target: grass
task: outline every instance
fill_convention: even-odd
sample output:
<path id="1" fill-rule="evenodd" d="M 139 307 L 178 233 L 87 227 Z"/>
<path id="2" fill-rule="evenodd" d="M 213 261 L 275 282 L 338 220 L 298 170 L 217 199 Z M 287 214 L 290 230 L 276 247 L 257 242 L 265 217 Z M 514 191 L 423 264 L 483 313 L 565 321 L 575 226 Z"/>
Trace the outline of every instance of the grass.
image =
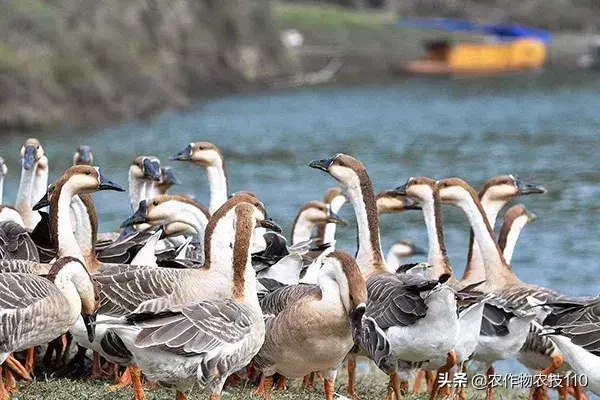
<path id="1" fill-rule="evenodd" d="M 379 27 L 393 22 L 395 17 L 386 13 L 350 10 L 340 6 L 328 5 L 281 3 L 275 3 L 275 14 L 278 20 L 285 23 L 292 23 L 297 26 L 304 27 L 363 27 Z"/>
<path id="2" fill-rule="evenodd" d="M 117 391 L 109 391 L 107 382 L 81 380 L 77 381 L 61 379 L 57 380 L 36 380 L 27 384 L 20 385 L 20 391 L 12 399 L 27 400 L 73 400 L 77 399 L 96 400 L 131 400 L 133 393 L 130 388 Z M 385 398 L 386 392 L 385 378 L 379 375 L 368 375 L 358 382 L 358 394 L 362 400 L 381 399 Z M 316 391 L 310 392 L 300 387 L 301 380 L 296 380 L 291 383 L 290 389 L 282 392 L 273 392 L 272 400 L 324 400 L 321 384 L 317 384 Z M 259 397 L 251 396 L 251 391 L 255 389 L 251 384 L 243 385 L 234 389 L 228 389 L 223 395 L 223 400 L 247 400 L 252 398 L 259 399 Z M 146 389 L 148 400 L 173 400 L 175 396 L 172 389 L 159 388 L 152 390 Z M 498 389 L 496 397 L 505 400 L 513 399 L 518 400 L 526 400 L 527 396 L 522 391 Z M 343 395 L 346 393 L 345 376 L 340 376 L 336 384 L 336 393 L 340 394 L 336 398 L 344 399 Z M 207 399 L 209 395 L 199 390 L 195 390 L 188 394 L 188 400 L 194 400 Z M 425 400 L 429 397 L 425 394 L 408 393 L 402 400 Z M 481 399 L 485 396 L 483 391 L 467 390 L 467 399 Z"/>

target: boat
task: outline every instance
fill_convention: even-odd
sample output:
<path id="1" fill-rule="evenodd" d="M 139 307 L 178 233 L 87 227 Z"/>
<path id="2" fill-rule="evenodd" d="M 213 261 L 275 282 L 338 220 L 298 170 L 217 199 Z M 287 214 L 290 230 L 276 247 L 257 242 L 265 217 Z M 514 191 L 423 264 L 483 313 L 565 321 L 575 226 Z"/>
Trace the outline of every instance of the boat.
<path id="1" fill-rule="evenodd" d="M 450 39 L 444 38 L 425 42 L 425 57 L 421 59 L 402 64 L 399 69 L 404 73 L 435 75 L 491 75 L 530 71 L 542 68 L 548 57 L 548 45 L 551 39 L 550 33 L 538 29 L 527 27 L 514 23 L 502 23 L 481 25 L 468 21 L 449 19 L 414 18 L 400 20 L 397 25 L 401 28 L 413 28 L 431 30 L 443 30 L 449 32 L 471 32 L 483 35 L 483 40 L 454 42 Z"/>

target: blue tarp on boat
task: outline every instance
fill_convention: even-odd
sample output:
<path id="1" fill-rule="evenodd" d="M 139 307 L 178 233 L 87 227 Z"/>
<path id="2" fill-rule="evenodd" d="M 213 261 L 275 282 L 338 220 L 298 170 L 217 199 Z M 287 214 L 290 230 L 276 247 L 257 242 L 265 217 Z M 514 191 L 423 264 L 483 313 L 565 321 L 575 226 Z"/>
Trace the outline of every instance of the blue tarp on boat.
<path id="1" fill-rule="evenodd" d="M 519 38 L 536 38 L 546 43 L 551 42 L 551 35 L 548 31 L 524 26 L 519 24 L 513 23 L 477 24 L 471 21 L 447 18 L 406 18 L 398 20 L 398 26 L 402 28 L 433 29 L 437 29 L 453 31 L 479 32 L 493 36 L 500 40 L 509 41 Z"/>

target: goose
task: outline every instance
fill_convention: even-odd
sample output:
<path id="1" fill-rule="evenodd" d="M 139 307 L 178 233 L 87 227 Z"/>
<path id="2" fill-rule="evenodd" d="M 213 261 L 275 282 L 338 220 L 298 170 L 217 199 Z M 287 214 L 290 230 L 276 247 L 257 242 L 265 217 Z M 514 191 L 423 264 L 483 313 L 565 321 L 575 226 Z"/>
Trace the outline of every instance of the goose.
<path id="1" fill-rule="evenodd" d="M 580 382 L 596 395 L 600 395 L 600 353 L 598 344 L 600 343 L 600 299 L 596 298 L 586 302 L 575 302 L 567 300 L 556 300 L 544 305 L 553 308 L 553 312 L 545 321 L 544 335 L 548 335 L 561 352 L 565 360 L 578 375 L 586 377 L 586 382 Z M 577 400 L 584 398 L 580 385 L 574 385 Z"/>
<path id="2" fill-rule="evenodd" d="M 460 207 L 468 217 L 484 259 L 486 281 L 481 287 L 483 291 L 493 293 L 512 306 L 513 311 L 521 312 L 521 316 L 506 312 L 502 318 L 506 323 L 502 323 L 504 336 L 482 334 L 473 358 L 486 362 L 489 366 L 488 373 L 493 373 L 493 362 L 517 354 L 517 359 L 528 368 L 538 370 L 545 375 L 558 371 L 563 363 L 562 356 L 549 338 L 542 336 L 540 323 L 546 318 L 546 314 L 542 308 L 531 308 L 532 303 L 544 303 L 563 297 L 557 292 L 538 286 L 522 282 L 514 273 L 511 266 L 507 264 L 494 238 L 494 234 L 484 212 L 481 204 L 474 190 L 464 181 L 458 178 L 447 178 L 438 182 L 442 201 Z M 493 396 L 493 389 L 488 387 L 488 397 Z M 537 397 L 540 393 L 532 393 Z M 530 309 L 534 314 L 528 313 Z M 493 324 L 493 319 L 488 320 Z"/>
<path id="3" fill-rule="evenodd" d="M 521 204 L 518 204 L 510 208 L 505 214 L 503 222 L 498 239 L 498 243 L 505 259 L 506 263 L 510 264 L 519 235 L 524 226 L 537 218 L 536 214 L 528 211 L 525 206 Z"/>
<path id="4" fill-rule="evenodd" d="M 48 181 L 49 171 L 48 160 L 45 155 L 38 160 L 32 189 L 32 195 L 30 203 L 32 207 L 40 199 L 45 195 L 48 187 Z"/>
<path id="5" fill-rule="evenodd" d="M 84 145 L 79 145 L 73 155 L 73 165 L 93 165 L 94 158 L 93 153 L 90 146 Z"/>
<path id="6" fill-rule="evenodd" d="M 380 245 L 379 218 L 372 183 L 362 163 L 349 155 L 338 153 L 332 158 L 313 161 L 308 166 L 327 172 L 341 184 L 355 210 L 358 229 L 358 247 L 356 260 L 367 282 L 368 298 L 365 316 L 371 320 L 376 329 L 365 335 L 363 346 L 368 348 L 383 341 L 388 342 L 389 354 L 383 354 L 381 357 L 366 349 L 372 358 L 377 358 L 376 363 L 390 375 L 389 394 L 394 393 L 397 398 L 401 397 L 398 375 L 398 360 L 413 362 L 426 361 L 435 357 L 451 352 L 457 340 L 458 324 L 454 291 L 443 283 L 449 278 L 449 273 L 443 275 L 438 279 L 427 279 L 415 274 L 397 274 L 389 269 L 385 262 Z M 349 375 L 348 395 L 356 397 L 354 377 L 355 361 L 351 360 L 348 365 Z M 413 304 L 408 308 L 406 301 Z"/>
<path id="7" fill-rule="evenodd" d="M 264 221 L 264 212 L 252 204 L 241 201 L 232 208 L 234 243 L 232 270 L 233 279 L 229 284 L 229 295 L 210 297 L 207 293 L 198 296 L 193 300 L 177 304 L 163 304 L 164 308 L 152 309 L 142 306 L 116 323 L 109 324 L 108 330 L 119 336 L 132 355 L 135 362 L 149 378 L 173 385 L 177 388 L 176 399 L 181 400 L 186 398 L 184 394 L 198 381 L 209 393 L 212 400 L 219 399 L 226 377 L 249 364 L 261 347 L 265 336 L 265 326 L 257 296 L 254 271 L 251 265 L 250 244 L 256 221 Z M 220 218 L 217 211 L 215 217 Z"/>
<path id="8" fill-rule="evenodd" d="M 419 247 L 413 244 L 412 240 L 401 239 L 398 240 L 391 246 L 386 255 L 386 264 L 391 267 L 399 267 L 403 264 L 405 259 L 411 257 L 419 255 L 425 255 L 428 253 Z"/>
<path id="9" fill-rule="evenodd" d="M 4 204 L 3 202 L 3 198 L 4 180 L 8 172 L 8 170 L 7 166 L 3 157 L 0 157 L 0 204 Z"/>
<path id="10" fill-rule="evenodd" d="M 332 187 L 326 190 L 323 201 L 327 205 L 328 205 L 332 212 L 337 215 L 343 206 L 347 201 L 347 199 L 340 187 Z M 336 222 L 330 222 L 325 225 L 318 225 L 316 237 L 318 239 L 318 243 L 323 244 L 330 243 L 335 248 L 335 244 Z"/>
<path id="11" fill-rule="evenodd" d="M 219 148 L 210 142 L 192 142 L 187 147 L 171 157 L 170 159 L 176 161 L 188 161 L 205 168 L 208 177 L 210 190 L 210 201 L 209 210 L 212 215 L 227 199 L 227 181 L 225 163 L 223 155 Z"/>
<path id="12" fill-rule="evenodd" d="M 38 140 L 34 138 L 31 138 L 26 140 L 21 149 L 21 161 L 22 165 L 21 176 L 15 207 L 23 221 L 24 227 L 31 230 L 35 228 L 40 219 L 39 214 L 32 210 L 32 203 L 38 200 L 34 198 L 34 182 L 36 174 L 37 163 L 45 156 L 43 148 Z"/>
<path id="13" fill-rule="evenodd" d="M 265 399 L 269 399 L 274 374 L 279 373 L 286 377 L 297 378 L 303 377 L 314 371 L 321 371 L 325 379 L 326 400 L 332 400 L 337 369 L 354 345 L 353 334 L 360 332 L 367 294 L 366 284 L 356 262 L 349 254 L 339 251 L 334 251 L 324 258 L 316 285 L 293 285 L 282 288 L 267 295 L 261 302 L 262 309 L 266 316 L 266 329 L 265 342 L 254 359 L 254 365 L 262 374 L 259 390 L 262 389 Z"/>
<path id="14" fill-rule="evenodd" d="M 153 183 L 153 194 L 151 197 L 158 195 L 166 195 L 169 190 L 173 185 L 177 185 L 181 183 L 177 178 L 174 173 L 172 168 L 167 166 L 161 168 L 161 176 L 160 180 Z"/>
<path id="15" fill-rule="evenodd" d="M 542 186 L 522 181 L 517 175 L 511 175 L 495 176 L 486 182 L 479 193 L 479 197 L 486 216 L 492 229 L 494 228 L 497 216 L 503 207 L 512 199 L 517 196 L 522 196 L 546 193 L 546 189 Z M 486 279 L 485 270 L 483 263 L 483 258 L 479 246 L 475 245 L 476 239 L 472 230 L 470 236 L 468 257 L 467 258 L 467 265 L 461 281 L 467 285 L 482 281 Z"/>
<path id="16" fill-rule="evenodd" d="M 4 158 L 0 157 L 0 222 L 5 221 L 13 221 L 21 226 L 25 226 L 22 218 L 18 211 L 13 207 L 6 205 L 4 205 L 3 198 L 4 180 L 8 172 L 8 169 L 6 164 Z"/>
<path id="17" fill-rule="evenodd" d="M 131 210 L 136 211 L 140 201 L 145 200 L 152 196 L 152 186 L 153 182 L 159 181 L 161 177 L 160 166 L 160 162 L 155 156 L 142 156 L 144 155 L 135 157 L 129 169 L 128 179 L 129 181 L 129 193 Z"/>
<path id="18" fill-rule="evenodd" d="M 24 273 L 0 273 L 0 316 L 2 329 L 0 329 L 0 364 L 4 363 L 12 352 L 27 350 L 46 343 L 67 332 L 81 315 L 85 324 L 89 341 L 94 341 L 94 323 L 98 297 L 95 286 L 81 261 L 72 257 L 62 257 L 54 263 L 45 278 Z M 5 390 L 2 379 L 0 379 L 0 399 L 10 399 Z"/>
<path id="19" fill-rule="evenodd" d="M 304 204 L 297 213 L 292 228 L 292 245 L 296 245 L 302 242 L 309 241 L 311 240 L 311 236 L 314 228 L 322 225 L 324 226 L 329 223 L 335 224 L 339 223 L 347 225 L 347 222 L 340 217 L 325 203 L 320 201 L 311 201 Z"/>

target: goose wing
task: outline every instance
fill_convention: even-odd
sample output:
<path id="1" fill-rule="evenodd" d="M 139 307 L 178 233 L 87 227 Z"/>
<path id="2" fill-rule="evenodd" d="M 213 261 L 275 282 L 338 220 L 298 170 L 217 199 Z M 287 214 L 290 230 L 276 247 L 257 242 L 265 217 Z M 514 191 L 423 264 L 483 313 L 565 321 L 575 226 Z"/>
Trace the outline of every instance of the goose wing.
<path id="1" fill-rule="evenodd" d="M 308 296 L 321 296 L 321 291 L 319 287 L 315 285 L 303 284 L 296 285 L 286 286 L 267 294 L 260 302 L 261 308 L 264 314 L 278 315 L 283 310 L 291 304 L 299 300 Z"/>
<path id="2" fill-rule="evenodd" d="M 34 303 L 58 292 L 58 289 L 49 281 L 43 278 L 23 273 L 4 273 L 0 275 L 0 310 L 13 309 L 18 309 L 27 307 Z"/>
<path id="3" fill-rule="evenodd" d="M 382 274 L 367 279 L 367 287 L 368 297 L 365 315 L 373 320 L 383 330 L 393 326 L 411 326 L 426 315 L 427 311 L 425 300 L 428 293 L 440 284 L 438 280 L 431 280 L 417 274 Z"/>
<path id="4" fill-rule="evenodd" d="M 578 307 L 571 305 L 572 308 L 567 312 L 562 313 L 556 320 L 557 325 L 552 328 L 552 333 L 567 337 L 575 344 L 583 348 L 596 356 L 600 356 L 600 301 L 597 300 L 589 304 Z"/>
<path id="5" fill-rule="evenodd" d="M 105 247 L 98 253 L 97 257 L 101 262 L 110 263 L 123 264 L 131 262 L 137 253 L 152 236 L 154 232 L 150 231 L 137 231 L 126 237 L 122 240 L 119 240 Z"/>
<path id="6" fill-rule="evenodd" d="M 35 244 L 29 235 L 28 231 L 16 222 L 10 220 L 0 221 L 0 259 L 6 259 L 10 260 L 15 259 L 37 261 L 39 262 L 40 258 Z"/>
<path id="7" fill-rule="evenodd" d="M 0 274 L 11 273 L 21 273 L 33 275 L 46 275 L 50 269 L 51 265 L 49 264 L 45 264 L 34 261 L 24 260 L 20 260 L 17 259 L 13 260 L 0 260 Z"/>

